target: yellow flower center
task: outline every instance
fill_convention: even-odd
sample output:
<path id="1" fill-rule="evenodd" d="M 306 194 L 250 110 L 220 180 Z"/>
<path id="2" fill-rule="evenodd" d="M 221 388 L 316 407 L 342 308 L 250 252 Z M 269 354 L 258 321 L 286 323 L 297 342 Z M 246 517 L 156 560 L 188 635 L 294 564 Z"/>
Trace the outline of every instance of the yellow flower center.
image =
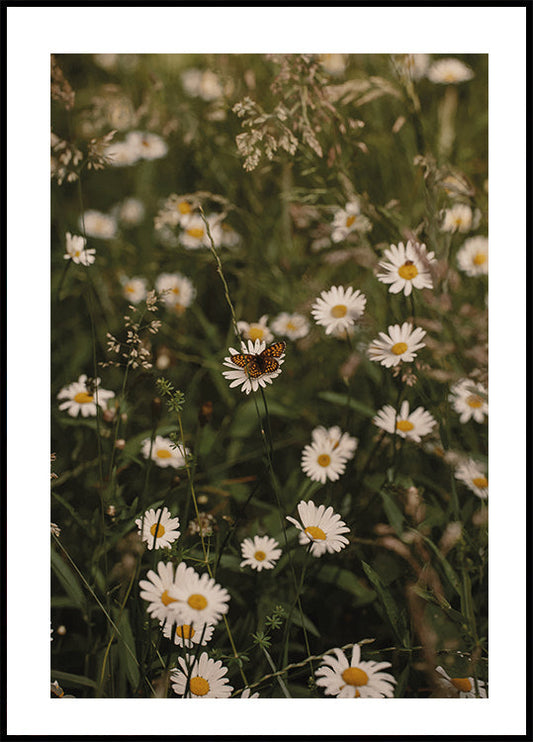
<path id="1" fill-rule="evenodd" d="M 460 691 L 466 692 L 470 692 L 472 689 L 472 684 L 468 678 L 451 678 L 450 680 L 453 685 Z"/>
<path id="2" fill-rule="evenodd" d="M 347 217 L 346 222 L 346 226 L 347 228 L 351 227 L 356 220 L 356 215 L 351 215 Z"/>
<path id="3" fill-rule="evenodd" d="M 172 455 L 170 451 L 166 449 L 158 449 L 156 452 L 156 456 L 163 459 L 170 458 Z"/>
<path id="4" fill-rule="evenodd" d="M 203 595 L 197 594 L 193 594 L 189 596 L 188 601 L 189 606 L 195 610 L 202 610 L 206 608 L 208 604 L 207 600 Z"/>
<path id="5" fill-rule="evenodd" d="M 260 550 L 259 550 L 255 552 L 254 557 L 257 561 L 261 561 L 265 560 L 266 556 L 265 552 Z"/>
<path id="6" fill-rule="evenodd" d="M 130 284 L 126 286 L 126 292 L 133 293 L 135 290 L 135 288 Z"/>
<path id="7" fill-rule="evenodd" d="M 200 239 L 203 237 L 204 233 L 204 229 L 202 228 L 196 228 L 192 227 L 186 230 L 188 235 L 196 239 Z"/>
<path id="8" fill-rule="evenodd" d="M 482 476 L 481 477 L 477 477 L 472 480 L 472 482 L 476 487 L 483 488 L 487 488 L 488 486 L 488 481 L 486 477 Z"/>
<path id="9" fill-rule="evenodd" d="M 256 326 L 251 326 L 248 332 L 249 339 L 253 341 L 258 340 L 256 339 L 262 340 L 264 336 L 264 330 L 262 327 Z"/>
<path id="10" fill-rule="evenodd" d="M 460 217 L 455 217 L 454 222 L 454 223 L 456 227 L 460 227 L 462 225 L 463 221 L 462 217 L 458 216 Z"/>
<path id="11" fill-rule="evenodd" d="M 368 684 L 368 676 L 365 671 L 357 667 L 348 667 L 342 674 L 342 678 L 346 684 L 354 686 L 362 686 Z"/>
<path id="12" fill-rule="evenodd" d="M 80 250 L 76 250 L 75 253 L 75 257 L 79 257 L 81 255 L 81 251 Z"/>
<path id="13" fill-rule="evenodd" d="M 197 696 L 202 696 L 206 695 L 209 691 L 210 687 L 208 681 L 201 677 L 197 676 L 190 679 L 190 689 L 193 694 Z"/>
<path id="14" fill-rule="evenodd" d="M 320 454 L 317 459 L 317 463 L 321 466 L 325 468 L 326 467 L 331 463 L 331 457 L 327 454 Z"/>
<path id="15" fill-rule="evenodd" d="M 473 408 L 479 408 L 483 405 L 483 401 L 479 396 L 475 395 L 470 395 L 466 400 L 468 405 Z"/>
<path id="16" fill-rule="evenodd" d="M 191 639 L 195 634 L 195 630 L 189 625 L 185 624 L 176 627 L 176 635 L 183 639 Z"/>
<path id="17" fill-rule="evenodd" d="M 482 265 L 486 262 L 487 258 L 487 255 L 483 253 L 478 253 L 474 256 L 473 261 L 474 265 L 478 265 L 476 266 Z"/>
<path id="18" fill-rule="evenodd" d="M 172 293 L 177 296 L 180 295 L 180 288 L 176 286 L 171 289 L 171 291 Z"/>
<path id="19" fill-rule="evenodd" d="M 396 424 L 396 428 L 401 431 L 404 432 L 408 432 L 414 429 L 414 426 L 410 421 L 406 420 L 399 420 Z"/>
<path id="20" fill-rule="evenodd" d="M 318 527 L 314 526 L 310 526 L 305 529 L 305 533 L 309 535 L 312 539 L 326 540 L 326 535 L 323 530 Z"/>
<path id="21" fill-rule="evenodd" d="M 391 348 L 392 353 L 396 355 L 401 355 L 407 351 L 408 347 L 409 346 L 405 343 L 403 342 L 399 342 L 394 344 Z"/>
<path id="22" fill-rule="evenodd" d="M 293 331 L 297 329 L 296 325 L 291 321 L 288 321 L 286 326 L 286 330 Z"/>
<path id="23" fill-rule="evenodd" d="M 331 316 L 335 318 L 340 318 L 344 317 L 347 313 L 347 307 L 344 305 L 338 304 L 340 305 L 335 305 L 331 310 Z"/>
<path id="24" fill-rule="evenodd" d="M 412 261 L 407 261 L 399 268 L 398 273 L 400 277 L 406 280 L 411 280 L 415 278 L 418 274 L 418 270 Z"/>
<path id="25" fill-rule="evenodd" d="M 456 78 L 454 73 L 452 72 L 448 72 L 445 76 L 444 78 L 446 82 L 452 83 L 456 81 Z"/>
<path id="26" fill-rule="evenodd" d="M 191 212 L 192 208 L 190 204 L 185 201 L 180 201 L 182 202 L 179 202 L 177 207 L 178 211 L 182 214 L 187 214 Z"/>
<path id="27" fill-rule="evenodd" d="M 155 538 L 159 538 L 163 536 L 165 532 L 165 530 L 164 526 L 160 524 L 155 523 L 151 526 L 150 531 L 151 535 L 157 537 Z"/>
<path id="28" fill-rule="evenodd" d="M 93 402 L 94 397 L 86 392 L 78 392 L 74 397 L 74 401 L 78 403 L 79 404 L 85 404 Z"/>
<path id="29" fill-rule="evenodd" d="M 173 602 L 177 602 L 178 601 L 174 598 L 170 597 L 167 590 L 166 590 L 162 593 L 161 598 L 161 602 L 166 606 Z"/>

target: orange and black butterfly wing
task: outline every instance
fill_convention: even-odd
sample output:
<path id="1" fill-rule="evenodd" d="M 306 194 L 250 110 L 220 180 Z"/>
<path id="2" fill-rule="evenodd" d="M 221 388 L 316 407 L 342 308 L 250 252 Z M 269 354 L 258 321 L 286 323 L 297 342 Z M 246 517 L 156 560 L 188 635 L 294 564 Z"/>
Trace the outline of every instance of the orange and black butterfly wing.
<path id="1" fill-rule="evenodd" d="M 263 359 L 270 358 L 278 358 L 284 353 L 286 346 L 286 341 L 278 341 L 265 348 L 260 355 Z"/>
<path id="2" fill-rule="evenodd" d="M 237 354 L 231 356 L 231 361 L 240 367 L 245 368 L 248 374 L 252 378 L 257 378 L 264 373 L 258 363 L 259 356 L 251 354 Z"/>
<path id="3" fill-rule="evenodd" d="M 286 343 L 283 340 L 278 342 L 274 343 L 263 350 L 258 357 L 258 364 L 263 374 L 275 372 L 279 367 L 279 363 L 277 359 L 282 355 L 286 347 Z"/>
<path id="4" fill-rule="evenodd" d="M 250 354 L 235 354 L 231 356 L 230 360 L 234 363 L 240 367 L 245 368 L 249 363 L 255 359 L 255 356 Z"/>

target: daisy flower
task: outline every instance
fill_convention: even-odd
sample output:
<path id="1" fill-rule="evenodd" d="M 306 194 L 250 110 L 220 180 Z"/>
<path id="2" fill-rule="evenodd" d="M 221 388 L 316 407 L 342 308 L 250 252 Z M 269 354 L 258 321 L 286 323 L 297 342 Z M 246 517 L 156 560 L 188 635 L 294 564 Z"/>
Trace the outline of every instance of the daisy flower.
<path id="1" fill-rule="evenodd" d="M 312 438 L 313 442 L 322 445 L 324 442 L 332 444 L 334 450 L 338 452 L 341 456 L 347 460 L 353 458 L 358 445 L 358 439 L 349 435 L 348 433 L 343 433 L 339 426 L 334 426 L 328 429 L 323 426 L 319 426 L 312 431 Z"/>
<path id="2" fill-rule="evenodd" d="M 182 623 L 197 626 L 204 624 L 216 624 L 228 610 L 229 592 L 218 584 L 206 573 L 198 575 L 192 568 L 176 576 L 174 591 L 175 596 L 180 602 L 180 611 L 182 618 Z"/>
<path id="3" fill-rule="evenodd" d="M 136 226 L 143 221 L 145 214 L 145 207 L 142 201 L 136 198 L 131 197 L 126 199 L 117 207 L 118 219 L 124 224 L 128 226 Z"/>
<path id="4" fill-rule="evenodd" d="M 274 344 L 267 349 L 266 343 L 259 340 L 254 341 L 248 340 L 248 347 L 243 341 L 241 354 L 233 348 L 229 348 L 230 355 L 224 359 L 223 365 L 229 368 L 229 371 L 223 371 L 223 376 L 230 381 L 230 387 L 241 386 L 242 391 L 248 394 L 252 391 L 256 392 L 260 386 L 264 387 L 281 373 L 281 366 L 284 361 L 284 345 L 283 341 Z M 248 359 L 243 358 L 250 355 L 261 356 L 260 360 Z M 232 360 L 237 356 L 239 361 Z M 262 355 L 266 351 L 266 355 Z"/>
<path id="5" fill-rule="evenodd" d="M 467 239 L 457 253 L 457 260 L 459 268 L 469 276 L 472 277 L 488 274 L 488 239 L 481 235 Z"/>
<path id="6" fill-rule="evenodd" d="M 461 481 L 468 486 L 470 490 L 476 494 L 480 499 L 488 499 L 488 482 L 485 469 L 479 464 L 472 459 L 469 460 L 458 465 L 455 474 L 455 478 Z"/>
<path id="7" fill-rule="evenodd" d="M 187 457 L 190 455 L 190 450 L 181 445 L 176 447 L 170 439 L 157 435 L 152 443 L 150 438 L 145 439 L 141 445 L 141 449 L 142 453 L 145 458 L 151 458 L 160 467 L 165 468 L 169 467 L 178 468 L 185 466 Z"/>
<path id="8" fill-rule="evenodd" d="M 465 233 L 469 232 L 477 227 L 481 216 L 479 210 L 473 212 L 470 206 L 466 204 L 458 203 L 449 208 L 444 210 L 441 227 L 441 231 L 454 233 L 456 232 Z"/>
<path id="9" fill-rule="evenodd" d="M 63 257 L 66 259 L 71 259 L 73 263 L 79 264 L 87 266 L 95 262 L 95 248 L 86 248 L 86 242 L 85 238 L 79 235 L 73 235 L 69 232 L 66 232 L 66 252 Z"/>
<path id="10" fill-rule="evenodd" d="M 181 647 L 191 648 L 199 644 L 204 646 L 211 640 L 214 630 L 213 625 L 204 624 L 196 626 L 179 623 L 172 623 L 168 621 L 162 626 L 163 634 L 168 639 L 173 638 L 175 644 Z"/>
<path id="11" fill-rule="evenodd" d="M 341 286 L 337 287 L 333 286 L 327 291 L 321 292 L 320 297 L 316 299 L 311 311 L 316 323 L 325 327 L 327 336 L 335 331 L 344 331 L 351 327 L 363 314 L 366 303 L 366 297 L 359 290 L 355 290 L 350 286 L 346 290 Z"/>
<path id="12" fill-rule="evenodd" d="M 121 281 L 123 289 L 123 295 L 130 303 L 135 305 L 142 301 L 146 298 L 147 292 L 146 285 L 147 283 L 145 278 L 133 277 L 135 278 L 129 278 L 123 277 Z"/>
<path id="13" fill-rule="evenodd" d="M 435 262 L 434 252 L 427 252 L 425 244 L 420 244 L 408 241 L 406 247 L 401 241 L 397 246 L 392 245 L 384 253 L 386 260 L 380 262 L 379 266 L 384 272 L 377 274 L 378 280 L 386 284 L 390 284 L 389 292 L 395 294 L 403 290 L 404 296 L 409 296 L 413 288 L 421 289 L 425 288 L 432 289 L 433 285 L 429 265 Z"/>
<path id="14" fill-rule="evenodd" d="M 323 53 L 318 55 L 318 60 L 323 68 L 330 74 L 335 76 L 340 75 L 346 70 L 346 60 L 345 55 L 336 53 L 328 54 Z"/>
<path id="15" fill-rule="evenodd" d="M 102 239 L 111 239 L 115 237 L 117 232 L 117 222 L 115 217 L 96 210 L 87 210 L 80 219 L 80 228 L 90 237 Z"/>
<path id="16" fill-rule="evenodd" d="M 399 413 L 390 405 L 385 405 L 377 414 L 373 419 L 373 423 L 387 432 L 411 440 L 420 443 L 421 437 L 430 433 L 436 422 L 432 415 L 421 407 L 409 413 L 409 401 L 403 401 Z"/>
<path id="17" fill-rule="evenodd" d="M 324 438 L 305 446 L 302 452 L 301 465 L 303 471 L 311 480 L 320 482 L 324 485 L 327 480 L 336 481 L 345 472 L 346 462 L 348 457 L 344 456 L 341 450 L 336 449 L 335 444 Z"/>
<path id="18" fill-rule="evenodd" d="M 142 540 L 146 542 L 149 550 L 169 547 L 180 536 L 179 525 L 179 518 L 172 518 L 169 510 L 165 506 L 162 511 L 160 508 L 156 511 L 152 509 L 146 511 L 143 517 L 135 520 L 137 526 Z"/>
<path id="19" fill-rule="evenodd" d="M 254 342 L 257 340 L 262 341 L 266 343 L 270 343 L 274 337 L 267 325 L 268 315 L 263 315 L 256 323 L 248 323 L 244 321 L 237 321 L 237 328 L 243 336 L 245 340 L 250 340 Z"/>
<path id="20" fill-rule="evenodd" d="M 136 153 L 138 159 L 152 160 L 159 159 L 167 155 L 168 149 L 166 142 L 158 134 L 136 131 L 132 131 L 126 136 L 125 145 L 131 149 L 132 154 Z"/>
<path id="21" fill-rule="evenodd" d="M 426 74 L 429 64 L 430 58 L 428 54 L 405 54 L 401 62 L 402 67 L 406 75 L 413 80 L 419 80 Z"/>
<path id="22" fill-rule="evenodd" d="M 193 97 L 199 97 L 206 101 L 212 101 L 220 98 L 223 94 L 223 89 L 218 77 L 215 73 L 209 70 L 203 71 L 195 68 L 191 68 L 182 72 L 181 77 L 182 84 L 186 92 Z"/>
<path id="23" fill-rule="evenodd" d="M 379 333 L 379 337 L 372 341 L 368 348 L 368 354 L 371 361 L 378 361 L 386 367 L 391 367 L 398 364 L 402 361 L 407 362 L 411 362 L 417 355 L 416 351 L 426 346 L 421 340 L 426 335 L 426 331 L 420 328 L 414 328 L 410 322 L 404 322 L 401 326 L 397 324 L 388 327 L 389 336 L 382 332 Z"/>
<path id="24" fill-rule="evenodd" d="M 160 293 L 166 306 L 175 310 L 180 313 L 190 306 L 196 295 L 196 291 L 191 281 L 187 278 L 179 273 L 170 274 L 168 273 L 161 273 L 156 280 L 156 290 Z"/>
<path id="25" fill-rule="evenodd" d="M 299 529 L 299 544 L 306 545 L 311 544 L 311 554 L 316 557 L 320 557 L 326 552 L 331 553 L 340 551 L 349 543 L 348 539 L 342 535 L 350 530 L 342 520 L 338 514 L 334 514 L 332 506 L 326 509 L 324 505 L 316 506 L 313 501 L 306 502 L 302 499 L 297 507 L 301 523 L 289 516 L 285 517 Z"/>
<path id="26" fill-rule="evenodd" d="M 483 384 L 465 378 L 458 381 L 451 387 L 450 392 L 449 399 L 454 409 L 459 415 L 459 419 L 461 423 L 466 423 L 472 418 L 479 423 L 483 423 L 488 412 L 487 391 Z"/>
<path id="27" fill-rule="evenodd" d="M 176 594 L 174 578 L 174 564 L 160 561 L 157 566 L 157 573 L 152 570 L 147 571 L 146 580 L 140 580 L 139 584 L 140 590 L 140 597 L 149 603 L 147 610 L 150 615 L 160 621 L 172 624 L 181 623 L 179 610 L 180 606 Z M 182 562 L 177 566 L 176 575 L 182 577 L 187 570 L 194 571 Z"/>
<path id="28" fill-rule="evenodd" d="M 448 686 L 452 686 L 457 691 L 460 698 L 477 698 L 475 685 L 475 681 L 473 677 L 463 678 L 451 678 L 445 670 L 440 666 L 436 668 L 436 672 L 443 678 L 442 683 Z M 487 694 L 484 682 L 478 679 L 477 681 L 480 698 L 487 698 Z"/>
<path id="29" fill-rule="evenodd" d="M 241 237 L 237 231 L 233 229 L 230 225 L 223 221 L 220 225 L 220 245 L 224 247 L 233 247 L 240 243 Z"/>
<path id="30" fill-rule="evenodd" d="M 184 227 L 179 239 L 182 245 L 187 249 L 196 249 L 204 247 L 210 247 L 211 243 L 208 236 L 206 226 L 202 218 L 199 214 L 193 214 Z M 219 218 L 214 215 L 210 215 L 206 219 L 213 242 L 216 248 L 220 245 L 221 239 L 221 230 Z"/>
<path id="31" fill-rule="evenodd" d="M 191 200 L 185 196 L 179 196 L 173 193 L 165 203 L 163 210 L 160 214 L 168 224 L 174 226 L 178 225 L 185 228 L 190 221 L 194 211 L 194 206 Z"/>
<path id="32" fill-rule="evenodd" d="M 428 79 L 434 83 L 447 84 L 454 84 L 470 80 L 474 77 L 474 73 L 472 69 L 458 59 L 452 58 L 447 58 L 438 60 L 432 63 L 427 73 Z"/>
<path id="33" fill-rule="evenodd" d="M 282 312 L 272 321 L 271 326 L 273 331 L 277 335 L 285 336 L 294 341 L 304 337 L 309 333 L 309 322 L 302 314 Z"/>
<path id="34" fill-rule="evenodd" d="M 81 374 L 77 381 L 61 389 L 57 396 L 58 400 L 66 400 L 59 405 L 59 410 L 66 410 L 70 416 L 75 417 L 81 412 L 82 417 L 97 416 L 97 404 L 105 410 L 107 407 L 107 401 L 115 396 L 114 392 L 99 388 L 100 378 L 93 379 L 89 385 L 87 382 L 87 375 Z"/>
<path id="35" fill-rule="evenodd" d="M 259 698 L 260 696 L 258 692 L 251 694 L 250 688 L 245 688 L 242 693 L 240 697 L 241 699 L 244 698 Z"/>
<path id="36" fill-rule="evenodd" d="M 265 569 L 272 569 L 279 558 L 282 552 L 277 541 L 269 536 L 260 536 L 256 535 L 253 539 L 247 537 L 241 544 L 241 551 L 244 558 L 239 567 L 249 566 L 258 571 Z"/>
<path id="37" fill-rule="evenodd" d="M 373 227 L 367 217 L 361 214 L 359 201 L 355 200 L 346 204 L 345 209 L 339 209 L 334 215 L 332 226 L 331 238 L 333 242 L 338 243 L 345 239 L 351 232 L 356 231 L 367 232 Z"/>
<path id="38" fill-rule="evenodd" d="M 193 655 L 178 658 L 180 668 L 175 668 L 171 676 L 172 688 L 178 696 L 190 698 L 229 698 L 233 689 L 226 676 L 227 668 L 223 666 L 221 661 L 210 659 L 204 651 L 196 662 Z"/>
<path id="39" fill-rule="evenodd" d="M 392 666 L 390 662 L 360 661 L 360 646 L 356 644 L 353 648 L 350 664 L 341 648 L 335 648 L 330 650 L 335 656 L 324 656 L 322 665 L 315 671 L 317 685 L 323 687 L 326 695 L 331 695 L 340 698 L 392 698 L 394 693 L 395 678 L 383 670 Z"/>
<path id="40" fill-rule="evenodd" d="M 112 167 L 126 167 L 131 166 L 138 162 L 141 157 L 137 141 L 127 140 L 113 142 L 105 148 L 104 155 L 106 159 Z"/>

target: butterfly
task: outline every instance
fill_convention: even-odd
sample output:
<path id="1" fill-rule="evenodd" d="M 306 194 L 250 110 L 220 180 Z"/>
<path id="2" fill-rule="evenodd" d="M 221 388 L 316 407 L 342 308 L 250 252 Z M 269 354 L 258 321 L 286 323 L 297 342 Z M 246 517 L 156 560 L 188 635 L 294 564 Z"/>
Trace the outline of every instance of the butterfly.
<path id="1" fill-rule="evenodd" d="M 231 356 L 231 361 L 241 368 L 245 368 L 250 378 L 257 379 L 265 374 L 275 372 L 279 367 L 279 363 L 277 359 L 284 353 L 286 346 L 286 341 L 280 341 L 274 343 L 267 347 L 260 354 L 236 354 Z"/>

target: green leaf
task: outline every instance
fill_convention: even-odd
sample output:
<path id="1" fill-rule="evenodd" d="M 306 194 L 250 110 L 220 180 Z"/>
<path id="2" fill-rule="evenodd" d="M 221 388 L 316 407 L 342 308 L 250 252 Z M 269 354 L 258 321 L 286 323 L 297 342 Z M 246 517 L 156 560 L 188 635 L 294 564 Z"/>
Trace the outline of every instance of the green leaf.
<path id="1" fill-rule="evenodd" d="M 363 568 L 368 578 L 374 586 L 384 607 L 391 624 L 393 630 L 401 644 L 407 646 L 406 640 L 407 638 L 407 629 L 404 616 L 399 610 L 389 591 L 385 587 L 380 577 L 370 565 L 362 561 Z"/>
<path id="2" fill-rule="evenodd" d="M 295 608 L 292 615 L 291 619 L 292 623 L 305 629 L 315 636 L 320 638 L 321 634 L 315 625 L 305 614 L 301 614 L 299 610 Z"/>
<path id="3" fill-rule="evenodd" d="M 457 575 L 447 560 L 442 554 L 436 545 L 428 538 L 420 534 L 424 541 L 437 558 L 450 584 L 461 598 L 462 600 L 462 594 L 461 583 Z"/>
<path id="4" fill-rule="evenodd" d="M 76 575 L 64 561 L 55 549 L 51 549 L 51 565 L 53 570 L 62 586 L 75 605 L 83 611 L 85 611 L 86 604 L 84 595 Z"/>
<path id="5" fill-rule="evenodd" d="M 425 590 L 419 586 L 414 586 L 414 592 L 420 597 L 430 603 L 439 607 L 448 617 L 462 627 L 465 621 L 463 614 L 452 608 L 448 601 L 444 598 L 438 598 L 436 595 Z"/>
<path id="6" fill-rule="evenodd" d="M 354 573 L 346 569 L 339 568 L 332 565 L 324 565 L 317 571 L 316 575 L 317 579 L 328 584 L 334 584 L 339 588 L 355 596 L 359 605 L 371 603 L 376 597 L 376 593 L 363 585 Z"/>
<path id="7" fill-rule="evenodd" d="M 51 678 L 54 680 L 60 681 L 71 686 L 77 686 L 95 688 L 96 686 L 96 682 L 89 678 L 83 676 L 51 669 Z"/>
<path id="8" fill-rule="evenodd" d="M 360 413 L 365 417 L 373 418 L 377 412 L 363 403 L 344 394 L 326 391 L 318 394 L 319 398 L 336 405 L 344 407 L 348 407 Z"/>
<path id="9" fill-rule="evenodd" d="M 380 493 L 387 518 L 390 524 L 395 531 L 397 535 L 401 535 L 404 529 L 403 528 L 404 518 L 403 514 L 396 503 L 393 497 L 383 488 Z"/>
<path id="10" fill-rule="evenodd" d="M 133 689 L 137 687 L 140 679 L 139 666 L 136 658 L 135 647 L 135 643 L 130 624 L 127 610 L 124 610 L 118 619 L 118 611 L 114 611 L 117 627 L 120 633 L 118 634 L 117 651 L 120 662 L 124 669 L 129 682 Z"/>
<path id="11" fill-rule="evenodd" d="M 397 679 L 397 683 L 395 688 L 394 697 L 397 698 L 402 698 L 405 696 L 405 692 L 409 678 L 410 664 L 408 663 L 401 673 Z"/>

